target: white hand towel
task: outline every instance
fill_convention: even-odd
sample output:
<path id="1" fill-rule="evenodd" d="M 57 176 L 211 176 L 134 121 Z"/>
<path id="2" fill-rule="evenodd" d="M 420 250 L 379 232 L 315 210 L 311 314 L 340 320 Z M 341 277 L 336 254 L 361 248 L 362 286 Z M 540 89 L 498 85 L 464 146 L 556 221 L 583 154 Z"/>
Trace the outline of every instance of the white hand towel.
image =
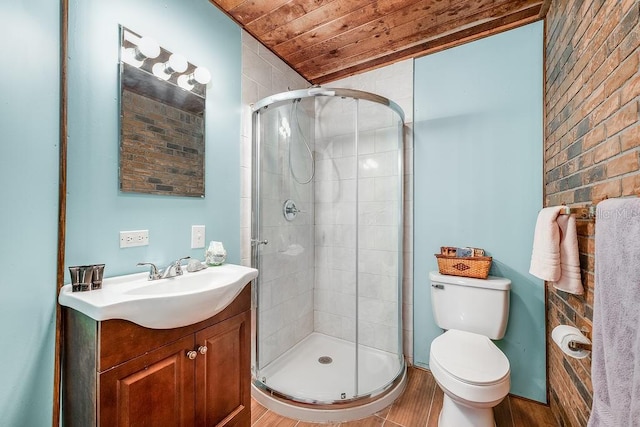
<path id="1" fill-rule="evenodd" d="M 531 262 L 529 272 L 533 275 L 547 281 L 552 282 L 554 287 L 562 291 L 580 295 L 584 293 L 581 278 L 577 235 L 575 218 L 570 215 L 559 215 L 565 207 L 558 206 L 541 209 L 536 224 Z"/>
<path id="2" fill-rule="evenodd" d="M 529 273 L 543 280 L 557 282 L 561 276 L 560 249 L 559 245 L 560 239 L 560 231 L 556 220 L 562 208 L 559 206 L 542 209 L 538 215 L 535 229 L 533 247 Z"/>
<path id="3" fill-rule="evenodd" d="M 579 259 L 578 241 L 577 237 L 576 222 L 575 218 L 571 215 L 559 215 L 557 218 L 557 223 L 560 230 L 560 255 L 561 277 L 552 285 L 557 289 L 566 292 L 578 295 L 582 295 L 584 291 L 581 279 L 581 273 Z"/>

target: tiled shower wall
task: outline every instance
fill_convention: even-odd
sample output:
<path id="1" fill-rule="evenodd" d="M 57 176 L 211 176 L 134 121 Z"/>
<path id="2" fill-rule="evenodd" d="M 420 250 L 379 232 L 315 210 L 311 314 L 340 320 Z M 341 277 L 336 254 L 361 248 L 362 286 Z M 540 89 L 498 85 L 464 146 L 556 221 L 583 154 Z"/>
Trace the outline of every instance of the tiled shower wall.
<path id="1" fill-rule="evenodd" d="M 398 174 L 399 138 L 401 130 L 398 116 L 388 107 L 368 101 L 336 98 L 317 98 L 316 103 L 317 118 L 316 127 L 316 234 L 315 331 L 354 342 L 358 318 L 358 343 L 394 353 L 398 352 L 398 224 L 401 195 Z"/>
<path id="2" fill-rule="evenodd" d="M 545 174 L 546 206 L 560 205 L 585 206 L 594 204 L 606 197 L 623 197 L 640 194 L 640 25 L 640 2 L 636 0 L 557 0 L 551 3 L 546 24 L 546 108 Z M 552 341 L 548 340 L 548 371 L 551 409 L 561 425 L 575 427 L 587 425 L 592 402 L 591 357 L 579 360 L 565 356 Z M 578 220 L 580 259 L 585 295 L 577 296 L 565 293 L 548 286 L 547 312 L 548 332 L 560 323 L 592 329 L 594 288 L 599 285 L 594 281 L 595 252 L 594 221 Z"/>
<path id="3" fill-rule="evenodd" d="M 403 109 L 405 116 L 405 141 L 403 166 L 404 194 L 403 220 L 404 226 L 403 268 L 402 305 L 403 334 L 404 356 L 409 363 L 413 363 L 413 210 L 413 141 L 412 136 L 413 114 L 413 60 L 406 60 L 391 65 L 326 84 L 325 87 L 338 87 L 356 89 L 371 92 L 386 97 L 395 102 Z M 375 285 L 376 281 L 366 280 L 361 280 L 365 289 L 372 284 L 370 290 L 374 292 L 381 292 L 382 299 L 369 299 L 369 306 L 373 306 L 386 299 L 390 292 L 389 288 L 378 289 Z M 368 340 L 367 334 L 372 330 L 366 326 L 375 326 L 375 321 L 368 325 L 362 325 L 363 339 Z M 388 333 L 383 333 L 381 340 L 383 344 L 388 337 Z M 377 136 L 379 141 L 385 131 L 381 131 Z M 375 115 L 370 119 L 379 120 Z M 376 109 L 383 114 L 384 110 Z M 365 298 L 376 294 L 368 294 Z"/>

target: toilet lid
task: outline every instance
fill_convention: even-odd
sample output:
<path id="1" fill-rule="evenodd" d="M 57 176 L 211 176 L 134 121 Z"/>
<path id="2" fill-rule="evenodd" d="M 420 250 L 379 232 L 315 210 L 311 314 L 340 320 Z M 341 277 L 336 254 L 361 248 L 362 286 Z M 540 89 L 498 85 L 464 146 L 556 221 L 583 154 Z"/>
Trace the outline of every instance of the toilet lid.
<path id="1" fill-rule="evenodd" d="M 494 343 L 486 336 L 458 330 L 450 330 L 434 339 L 431 345 L 431 357 L 447 372 L 461 381 L 473 384 L 491 384 L 499 381 L 509 374 L 510 367 L 508 359 Z"/>

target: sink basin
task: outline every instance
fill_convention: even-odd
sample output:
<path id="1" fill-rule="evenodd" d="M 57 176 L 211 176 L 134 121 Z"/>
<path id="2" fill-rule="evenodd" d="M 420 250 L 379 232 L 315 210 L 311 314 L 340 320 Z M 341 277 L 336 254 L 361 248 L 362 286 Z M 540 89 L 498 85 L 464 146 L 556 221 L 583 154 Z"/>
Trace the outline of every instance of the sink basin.
<path id="1" fill-rule="evenodd" d="M 184 272 L 183 276 L 152 281 L 148 281 L 148 273 L 139 273 L 103 279 L 102 289 L 84 292 L 72 292 L 70 284 L 63 286 L 60 292 L 58 300 L 60 304 L 74 309 L 98 321 L 113 319 L 121 319 L 130 321 L 145 327 L 157 329 L 167 329 L 185 326 L 199 322 L 213 316 L 228 306 L 236 297 L 248 282 L 257 277 L 258 270 L 252 268 L 229 264 L 213 267 L 196 272 Z"/>

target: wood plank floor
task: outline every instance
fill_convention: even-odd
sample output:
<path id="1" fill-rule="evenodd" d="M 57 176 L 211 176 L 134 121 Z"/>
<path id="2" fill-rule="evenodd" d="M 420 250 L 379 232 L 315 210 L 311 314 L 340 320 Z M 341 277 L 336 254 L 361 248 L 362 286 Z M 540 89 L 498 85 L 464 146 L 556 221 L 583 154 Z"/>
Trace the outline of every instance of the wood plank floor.
<path id="1" fill-rule="evenodd" d="M 252 427 L 381 427 L 437 427 L 438 417 L 442 405 L 443 393 L 436 384 L 431 373 L 427 370 L 411 367 L 408 371 L 408 381 L 406 390 L 393 404 L 372 416 L 361 420 L 341 423 L 319 424 L 304 422 L 285 418 L 263 407 L 252 398 Z M 508 395 L 494 410 L 497 427 L 559 427 L 548 406 Z"/>

